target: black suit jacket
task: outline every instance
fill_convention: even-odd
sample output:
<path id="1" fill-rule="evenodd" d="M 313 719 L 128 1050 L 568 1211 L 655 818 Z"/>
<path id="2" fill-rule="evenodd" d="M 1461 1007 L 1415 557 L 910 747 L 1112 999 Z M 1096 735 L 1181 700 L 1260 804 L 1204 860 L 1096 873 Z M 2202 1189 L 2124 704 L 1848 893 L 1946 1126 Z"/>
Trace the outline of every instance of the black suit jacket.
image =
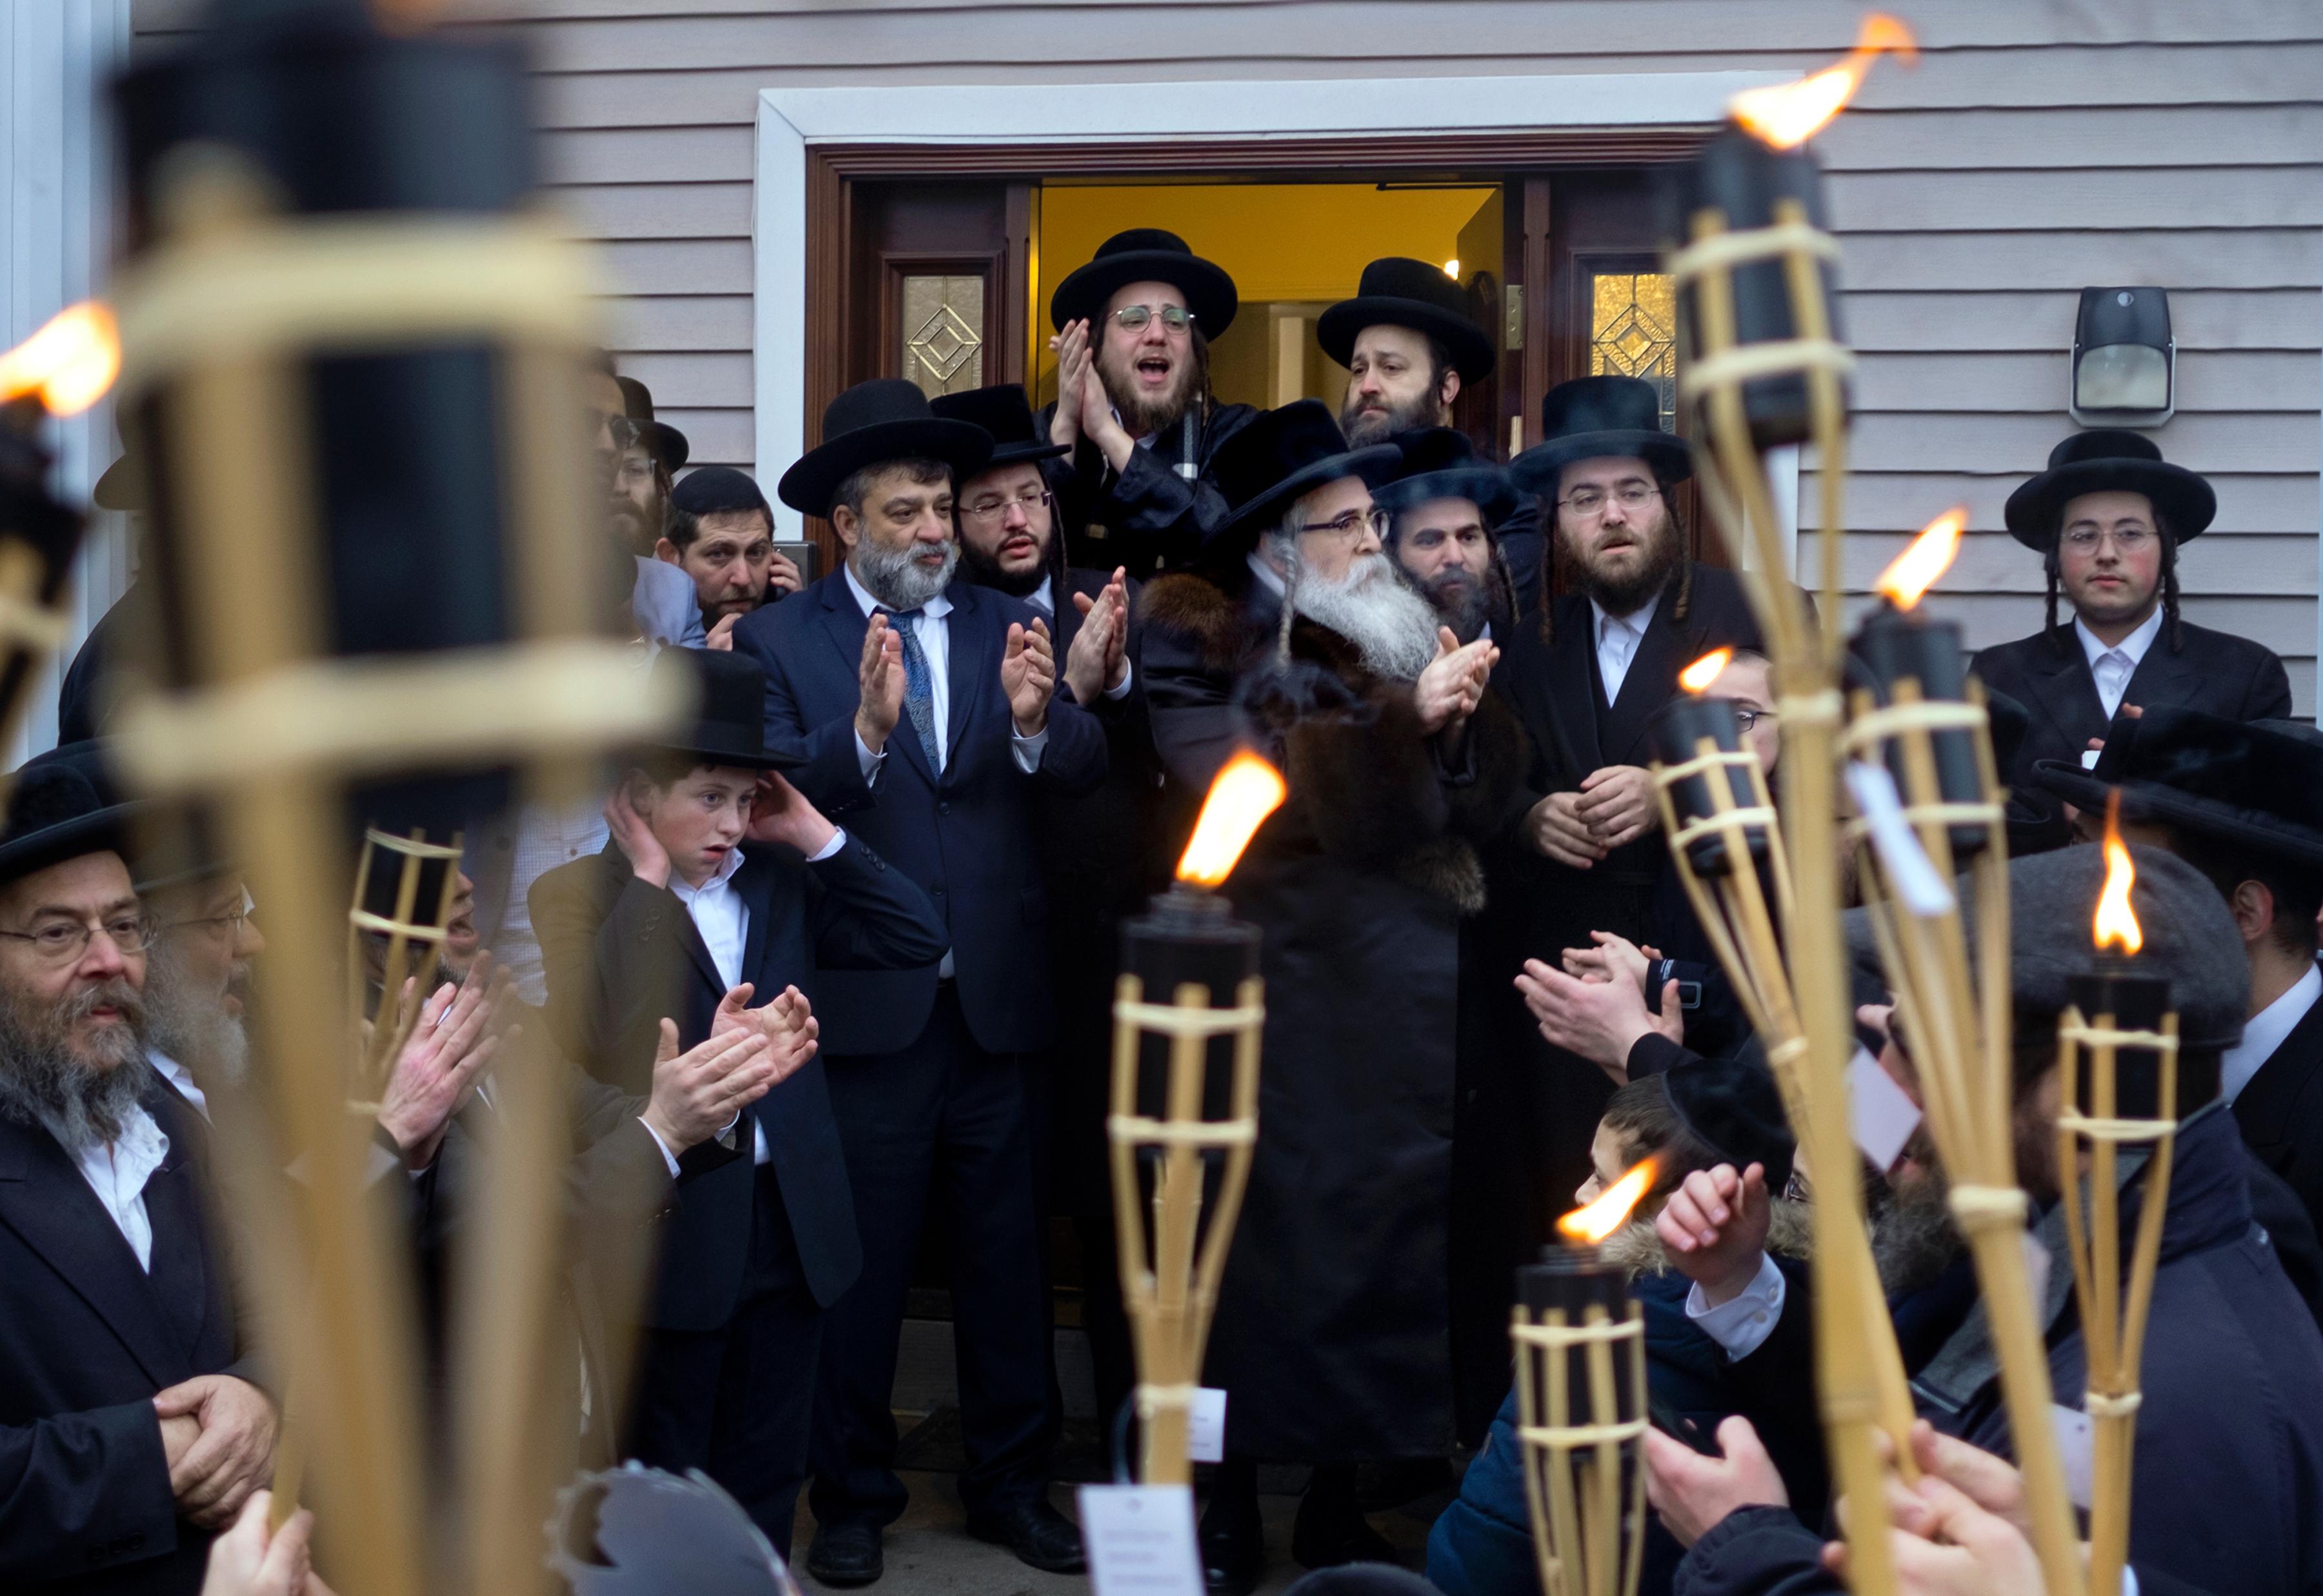
<path id="1" fill-rule="evenodd" d="M 544 874 L 529 898 L 545 959 L 550 1027 L 562 1044 L 601 1078 L 631 1093 L 647 1090 L 660 1019 L 675 1021 L 683 1048 L 706 1040 L 714 1010 L 728 990 L 684 906 L 673 892 L 640 882 L 616 846 Z M 807 1283 L 817 1302 L 826 1307 L 851 1284 L 861 1264 L 853 1206 L 820 1055 L 744 1112 L 735 1142 L 740 1155 L 684 1183 L 664 1234 L 660 1269 L 647 1322 L 662 1328 L 699 1331 L 722 1326 L 734 1309 L 748 1252 L 752 1208 L 753 1124 L 765 1135 Z M 742 971 L 761 1004 L 794 983 L 819 1007 L 818 992 L 833 970 L 911 967 L 941 956 L 943 933 L 926 895 L 851 833 L 837 856 L 813 866 L 777 845 L 748 844 L 733 882 L 748 910 Z"/>
<path id="2" fill-rule="evenodd" d="M 2080 639 L 2070 621 L 2056 629 L 1984 649 L 1971 666 L 1988 686 L 2018 700 L 2030 712 L 2032 725 L 2004 778 L 2011 787 L 2010 824 L 2012 854 L 2062 846 L 2071 839 L 2055 798 L 2032 782 L 2034 764 L 2045 758 L 2077 763 L 2091 738 L 2103 738 L 2109 725 Z M 2187 624 L 2181 649 L 2172 650 L 2166 632 L 2156 637 L 2126 685 L 2122 702 L 2146 708 L 2189 708 L 2234 720 L 2288 718 L 2294 712 L 2285 667 L 2273 653 L 2252 640 Z"/>
<path id="3" fill-rule="evenodd" d="M 2282 1179 L 2301 1202 L 2318 1230 L 2323 1232 L 2323 1002 L 2317 1003 L 2304 1016 L 2244 1087 L 2234 1101 L 2233 1110 L 2244 1139 L 2254 1156 Z"/>
<path id="4" fill-rule="evenodd" d="M 1117 916 L 1136 907 L 1143 894 L 1155 887 L 1154 852 L 1162 767 L 1154 749 L 1142 658 L 1144 627 L 1135 617 L 1143 584 L 1132 579 L 1127 585 L 1132 621 L 1125 650 L 1132 674 L 1128 693 L 1086 705 L 1103 730 L 1108 760 L 1104 783 L 1093 792 L 1077 794 L 1045 789 L 1033 795 L 1035 833 L 1048 899 L 1051 943 L 1061 955 L 1077 950 L 1085 968 L 1094 959 L 1110 972 L 1118 961 L 1109 931 Z M 1071 595 L 1098 596 L 1111 577 L 1108 571 L 1070 569 L 1053 627 L 1059 669 L 1085 622 Z M 1100 980 L 1109 1011 L 1110 984 Z M 1060 992 L 1060 1003 L 1074 995 Z"/>
<path id="5" fill-rule="evenodd" d="M 201 1374 L 251 1375 L 223 1252 L 215 1244 L 193 1116 L 179 1098 L 157 1087 L 145 1103 L 171 1144 L 143 1193 L 153 1233 L 150 1275 L 69 1156 L 48 1133 L 0 1116 L 0 1588 L 20 1591 L 69 1582 L 71 1591 L 188 1596 L 201 1585 L 210 1536 L 178 1518 L 152 1398 L 160 1390 Z"/>
<path id="6" fill-rule="evenodd" d="M 733 647 L 758 659 L 767 673 L 766 745 L 804 758 L 788 776 L 823 812 L 858 835 L 932 896 L 954 957 L 959 1002 L 976 1043 L 991 1053 L 1037 1053 L 1054 1040 L 1052 1001 L 1046 970 L 1024 953 L 1045 944 L 1049 917 L 1037 853 L 1033 794 L 1044 790 L 1076 795 L 1094 791 L 1106 774 L 1106 738 L 1095 718 L 1060 691 L 1050 705 L 1043 759 L 1033 774 L 1021 770 L 1012 754 L 1013 718 L 998 680 L 1007 627 L 1040 619 L 1028 604 L 961 581 L 950 585 L 948 769 L 935 773 L 906 720 L 888 740 L 875 787 L 863 779 L 853 721 L 859 702 L 858 668 L 868 621 L 840 571 L 818 581 L 793 601 L 755 611 L 736 626 Z M 910 969 L 825 971 L 817 995 L 825 1051 L 849 1057 L 896 1052 L 923 1032 L 936 998 L 940 953 Z"/>

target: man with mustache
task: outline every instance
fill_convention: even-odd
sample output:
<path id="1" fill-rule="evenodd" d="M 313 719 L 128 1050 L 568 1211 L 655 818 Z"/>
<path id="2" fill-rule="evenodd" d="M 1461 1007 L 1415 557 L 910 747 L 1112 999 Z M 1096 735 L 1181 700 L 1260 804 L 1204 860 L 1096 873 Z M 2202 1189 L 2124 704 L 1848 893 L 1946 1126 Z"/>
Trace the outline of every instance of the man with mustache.
<path id="1" fill-rule="evenodd" d="M 1476 458 L 1466 436 L 1446 427 L 1406 433 L 1395 439 L 1404 456 L 1400 474 L 1380 489 L 1374 500 L 1390 516 L 1386 544 L 1403 579 L 1433 607 L 1438 618 L 1464 644 L 1510 625 L 1514 610 L 1510 580 L 1494 528 L 1515 511 L 1519 496 L 1503 471 Z"/>
<path id="2" fill-rule="evenodd" d="M 145 1065 L 149 1022 L 142 991 L 153 928 L 141 910 L 122 851 L 124 818 L 69 761 L 56 760 L 21 774 L 0 842 L 0 1582 L 18 1591 L 71 1589 L 190 1595 L 201 1586 L 207 1544 L 270 1475 L 279 1414 L 250 1376 L 247 1345 L 229 1291 L 231 1266 L 215 1241 L 199 1120 Z"/>
<path id="3" fill-rule="evenodd" d="M 1068 525 L 1103 543 L 1102 564 L 1124 564 L 1139 576 L 1190 555 L 1226 510 L 1210 468 L 1217 449 L 1258 413 L 1249 405 L 1217 405 L 1209 388 L 1209 344 L 1233 322 L 1239 300 L 1231 277 L 1165 229 L 1140 228 L 1118 233 L 1100 245 L 1093 260 L 1065 277 L 1051 299 L 1060 398 L 1042 414 L 1043 436 L 1071 453 L 1045 467 Z"/>
<path id="4" fill-rule="evenodd" d="M 1129 1329 L 1120 1298 L 1106 1139 L 1112 994 L 1118 958 L 1117 923 L 1159 885 L 1157 764 L 1129 615 L 1141 590 L 1121 572 L 1067 567 L 1054 503 L 1040 466 L 1065 451 L 1041 440 L 1024 389 L 1010 383 L 932 399 L 935 414 L 981 425 L 996 439 L 992 460 L 955 497 L 962 569 L 973 582 L 1023 599 L 1055 627 L 1065 685 L 1076 702 L 1093 710 L 1107 738 L 1108 767 L 1104 785 L 1084 796 L 1039 795 L 1033 822 L 1049 913 L 1045 943 L 1059 1031 L 1049 1075 L 1048 1145 L 1040 1154 L 1052 1212 L 1071 1217 L 1079 1243 L 1082 1324 L 1089 1337 L 1099 1413 L 1110 1417 L 1127 1396 L 1134 1378 Z"/>
<path id="5" fill-rule="evenodd" d="M 1036 1061 L 1056 1039 L 1045 965 L 1021 953 L 1047 921 L 1035 838 L 1036 794 L 1086 794 L 1104 779 L 1106 743 L 1095 718 L 1056 687 L 1051 623 L 1023 601 L 953 578 L 959 563 L 955 486 L 986 470 L 995 442 L 979 426 L 935 415 L 914 383 L 884 379 L 849 388 L 826 408 L 822 444 L 785 472 L 777 494 L 803 514 L 828 517 L 847 555 L 841 567 L 785 602 L 758 610 L 734 628 L 734 647 L 765 669 L 765 747 L 811 803 L 928 892 L 950 943 L 939 960 L 900 970 L 826 970 L 816 995 L 831 1104 L 862 1243 L 861 1278 L 826 1313 L 810 1500 L 818 1527 L 806 1565 L 823 1584 L 868 1584 L 883 1573 L 882 1534 L 909 1500 L 893 1467 L 897 1440 L 890 1404 L 906 1292 L 930 1202 L 947 1215 L 968 1466 L 960 1481 L 970 1532 L 1051 1573 L 1082 1567 L 1079 1530 L 1048 1502 L 1049 1456 L 1061 1418 L 1052 1402 L 1034 1158 Z"/>
<path id="6" fill-rule="evenodd" d="M 2101 428 L 2073 435 L 2052 449 L 2047 468 L 2013 491 L 2004 512 L 2016 540 L 2043 555 L 2048 582 L 2046 619 L 2041 633 L 1982 650 L 1972 667 L 1987 684 L 2028 706 L 2033 726 L 2002 778 L 2011 785 L 2011 851 L 2019 854 L 2067 844 L 2071 828 L 2056 798 L 2041 785 L 2034 767 L 2043 760 L 2079 763 L 2124 707 L 2187 709 L 2237 721 L 2289 719 L 2293 707 L 2284 665 L 2272 651 L 2254 640 L 2190 625 L 2179 616 L 2178 551 L 2210 526 L 2217 500 L 2207 480 L 2163 459 L 2153 440 L 2137 432 Z M 2070 625 L 2057 619 L 2061 591 L 2074 610 Z"/>
<path id="7" fill-rule="evenodd" d="M 1504 825 L 1522 766 L 1514 720 L 1485 693 L 1495 645 L 1459 642 L 1386 558 L 1372 489 L 1402 463 L 1394 445 L 1349 450 L 1327 408 L 1308 399 L 1264 414 L 1218 453 L 1217 479 L 1228 507 L 1195 569 L 1154 579 L 1146 591 L 1143 658 L 1157 744 L 1184 827 L 1223 763 L 1250 744 L 1284 770 L 1290 796 L 1263 828 L 1224 888 L 1239 915 L 1261 926 L 1267 997 L 1258 1147 L 1209 1344 L 1208 1380 L 1228 1390 L 1227 1448 L 1201 1528 L 1212 1589 L 1248 1591 L 1265 1566 L 1255 1470 L 1262 1460 L 1315 1465 L 1289 1549 L 1306 1566 L 1392 1558 L 1355 1496 L 1356 1466 L 1448 1457 L 1453 1439 L 1446 1298 L 1459 922 L 1483 897 L 1476 845 Z"/>
<path id="8" fill-rule="evenodd" d="M 1496 361 L 1492 341 L 1472 317 L 1465 290 L 1437 266 L 1409 258 L 1389 257 L 1369 262 L 1361 274 L 1356 296 L 1326 308 L 1317 323 L 1317 341 L 1324 352 L 1350 372 L 1338 421 L 1351 446 L 1363 447 L 1423 428 L 1451 426 L 1454 404 L 1464 387 L 1489 377 Z"/>

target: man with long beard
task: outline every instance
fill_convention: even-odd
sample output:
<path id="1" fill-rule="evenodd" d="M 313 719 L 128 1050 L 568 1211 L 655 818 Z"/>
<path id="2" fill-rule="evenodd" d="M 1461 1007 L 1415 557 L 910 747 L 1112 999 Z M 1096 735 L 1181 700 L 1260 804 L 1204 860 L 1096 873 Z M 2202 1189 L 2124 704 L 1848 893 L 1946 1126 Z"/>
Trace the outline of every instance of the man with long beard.
<path id="1" fill-rule="evenodd" d="M 1400 473 L 1376 494 L 1377 504 L 1390 515 L 1386 546 L 1404 580 L 1432 606 L 1440 621 L 1465 644 L 1512 621 L 1513 604 L 1510 573 L 1501 555 L 1496 528 L 1515 509 L 1519 498 L 1503 470 L 1476 458 L 1465 436 L 1449 427 L 1432 427 L 1397 438 L 1404 460 Z"/>
<path id="2" fill-rule="evenodd" d="M 278 1417 L 273 1402 L 247 1377 L 246 1349 L 228 1289 L 232 1270 L 215 1241 L 197 1119 L 147 1069 L 146 959 L 152 936 L 122 856 L 122 811 L 105 805 L 85 774 L 60 761 L 22 774 L 0 842 L 0 1584 L 15 1589 L 191 1593 L 201 1586 L 207 1544 L 270 1475 Z"/>
<path id="3" fill-rule="evenodd" d="M 985 470 L 994 441 L 979 426 L 936 416 L 914 383 L 882 379 L 849 389 L 826 408 L 822 444 L 785 472 L 777 494 L 797 511 L 828 518 L 847 554 L 844 564 L 788 601 L 753 612 L 734 629 L 735 652 L 757 657 L 766 674 L 766 749 L 799 761 L 790 778 L 806 798 L 929 893 L 950 942 L 939 961 L 903 970 L 825 970 L 816 998 L 828 1083 L 862 1242 L 862 1275 L 826 1314 L 809 1497 L 818 1527 L 806 1565 L 822 1584 L 868 1584 L 883 1573 L 882 1533 L 909 1500 L 893 1467 L 897 1439 L 890 1403 L 907 1289 L 930 1205 L 948 1218 L 968 1467 L 960 1478 L 969 1531 L 1051 1573 L 1082 1568 L 1079 1530 L 1048 1501 L 1048 1458 L 1061 1417 L 1052 1404 L 1033 1160 L 1038 1059 L 1056 1039 L 1045 962 L 1022 954 L 1047 917 L 1033 830 L 1036 794 L 1086 794 L 1104 777 L 1106 740 L 1092 716 L 1056 686 L 1050 623 L 1018 599 L 957 582 L 956 483 Z"/>
<path id="4" fill-rule="evenodd" d="M 1613 1083 L 1592 1064 L 1544 1041 L 1512 985 L 1528 959 L 1559 968 L 1565 949 L 1593 949 L 1593 930 L 1642 942 L 1666 859 L 1647 766 L 1650 719 L 1678 693 L 1677 672 L 1719 647 L 1763 651 L 1757 624 L 1733 573 L 1690 562 L 1674 498 L 1692 468 L 1686 445 L 1661 429 L 1657 390 L 1640 379 L 1599 375 L 1557 385 L 1544 399 L 1544 441 L 1518 457 L 1510 474 L 1543 504 L 1557 582 L 1535 618 L 1511 629 L 1495 685 L 1524 724 L 1532 746 L 1524 812 L 1491 862 L 1498 913 L 1489 933 L 1499 946 L 1496 1033 L 1510 1057 L 1525 1059 L 1533 1097 L 1526 1148 L 1537 1162 L 1532 1215 L 1538 1239 L 1588 1169 L 1587 1145 Z"/>
<path id="5" fill-rule="evenodd" d="M 1195 255 L 1181 238 L 1162 229 L 1133 229 L 1116 234 L 1059 285 L 1051 306 L 1058 361 L 1058 400 L 1042 413 L 1042 436 L 1070 454 L 1045 467 L 1068 526 L 1104 546 L 1097 564 L 1125 565 L 1140 576 L 1191 555 L 1227 510 L 1211 472 L 1217 450 L 1258 413 L 1248 405 L 1217 405 L 1209 388 L 1209 344 L 1232 324 L 1238 304 L 1235 285 L 1225 270 Z"/>
<path id="6" fill-rule="evenodd" d="M 1262 927 L 1267 1002 L 1258 1148 L 1210 1342 L 1208 1382 L 1228 1390 L 1226 1451 L 1202 1525 L 1202 1544 L 1213 1590 L 1250 1591 L 1264 1569 L 1255 1472 L 1261 1460 L 1316 1465 L 1290 1549 L 1308 1567 L 1392 1556 L 1364 1518 L 1354 1488 L 1356 1464 L 1447 1456 L 1453 1440 L 1446 1304 L 1458 925 L 1483 889 L 1474 846 L 1503 824 L 1522 765 L 1514 720 L 1484 692 L 1497 650 L 1488 640 L 1461 646 L 1386 559 L 1371 489 L 1400 463 L 1392 445 L 1350 451 L 1326 406 L 1305 400 L 1263 415 L 1218 454 L 1217 479 L 1229 507 L 1194 571 L 1158 577 L 1146 590 L 1143 659 L 1157 746 L 1186 818 L 1236 748 L 1253 745 L 1285 770 L 1290 795 L 1236 867 L 1226 889 L 1240 915 Z"/>

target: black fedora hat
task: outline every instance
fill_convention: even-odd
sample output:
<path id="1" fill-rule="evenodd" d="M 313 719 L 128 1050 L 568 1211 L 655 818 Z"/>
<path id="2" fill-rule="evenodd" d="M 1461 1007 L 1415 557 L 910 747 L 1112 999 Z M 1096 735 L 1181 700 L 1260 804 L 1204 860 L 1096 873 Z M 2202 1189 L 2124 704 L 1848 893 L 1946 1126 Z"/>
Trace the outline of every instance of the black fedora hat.
<path id="1" fill-rule="evenodd" d="M 1322 350 L 1343 367 L 1350 364 L 1357 336 L 1368 326 L 1386 324 L 1409 327 L 1439 342 L 1450 351 L 1455 369 L 1465 382 L 1476 381 L 1492 371 L 1496 353 L 1492 339 L 1473 318 L 1468 292 L 1437 266 L 1409 257 L 1388 257 L 1372 261 L 1362 271 L 1355 298 L 1334 304 L 1322 313 L 1317 323 L 1317 339 Z"/>
<path id="2" fill-rule="evenodd" d="M 2075 760 L 2037 760 L 2034 778 L 2043 789 L 2084 810 L 2101 810 L 2116 789 L 2125 820 L 2159 822 L 2254 849 L 2303 867 L 2323 872 L 2323 738 L 2305 726 L 2238 722 L 2190 710 L 2154 708 L 2137 717 L 2116 716 L 2094 767 L 2085 770 Z"/>
<path id="3" fill-rule="evenodd" d="M 1435 427 L 1404 434 L 1393 440 L 1402 457 L 1396 476 L 1375 490 L 1375 501 L 1391 512 L 1436 499 L 1464 499 L 1476 504 L 1489 533 L 1513 513 L 1520 496 L 1505 470 L 1476 457 L 1470 439 L 1456 428 Z"/>
<path id="4" fill-rule="evenodd" d="M 1706 1059 L 1671 1069 L 1659 1076 L 1676 1115 L 1692 1134 L 1740 1170 L 1754 1161 L 1765 1165 L 1767 1188 L 1779 1196 L 1791 1178 L 1796 1145 L 1778 1088 L 1768 1069 L 1742 1061 Z"/>
<path id="5" fill-rule="evenodd" d="M 1510 469 L 1519 486 L 1546 500 L 1555 498 L 1562 468 L 1580 459 L 1630 455 L 1647 460 L 1666 480 L 1679 481 L 1692 475 L 1692 461 L 1687 444 L 1661 428 L 1658 394 L 1654 385 L 1639 378 L 1599 374 L 1558 383 L 1543 397 L 1541 441 L 1518 455 Z"/>
<path id="6" fill-rule="evenodd" d="M 49 867 L 88 854 L 109 850 L 128 857 L 128 828 L 136 806 L 117 800 L 91 744 L 82 743 L 52 749 L 26 762 L 16 773 L 4 826 L 0 824 L 0 884 L 14 882 Z"/>
<path id="7" fill-rule="evenodd" d="M 1393 475 L 1402 461 L 1402 451 L 1391 443 L 1350 450 L 1329 408 L 1318 400 L 1305 399 L 1259 415 L 1219 447 L 1212 462 L 1213 479 L 1231 511 L 1206 537 L 1205 547 L 1248 546 L 1269 522 L 1305 492 L 1341 478 L 1357 475 L 1375 488 Z"/>
<path id="8" fill-rule="evenodd" d="M 1070 452 L 1070 445 L 1051 444 L 1040 436 L 1025 390 L 1021 384 L 999 384 L 938 397 L 929 402 L 932 412 L 940 417 L 969 422 L 982 427 L 993 439 L 994 448 L 985 469 L 1058 457 Z"/>
<path id="9" fill-rule="evenodd" d="M 2026 481 L 2011 494 L 2005 507 L 2006 526 L 2022 545 L 2045 554 L 2060 532 L 2063 511 L 2070 500 L 2081 494 L 2109 490 L 2129 491 L 2147 496 L 2178 543 L 2189 541 L 2205 530 L 2216 515 L 2216 496 L 2208 482 L 2192 471 L 2163 461 L 2157 445 L 2139 432 L 2109 428 L 2074 433 L 2052 450 L 2046 470 Z"/>
<path id="10" fill-rule="evenodd" d="M 1093 259 L 1068 275 L 1056 288 L 1050 303 L 1053 327 L 1060 330 L 1072 320 L 1088 319 L 1095 333 L 1113 294 L 1124 286 L 1143 281 L 1167 282 L 1178 288 L 1194 318 L 1195 328 L 1207 339 L 1216 339 L 1232 324 L 1239 306 L 1233 279 L 1218 265 L 1197 256 L 1178 234 L 1160 228 L 1134 228 L 1117 233 L 1099 245 Z"/>
<path id="11" fill-rule="evenodd" d="M 91 490 L 92 503 L 98 509 L 114 511 L 142 513 L 148 509 L 149 494 L 142 454 L 134 446 L 124 444 L 124 451 L 104 470 Z"/>
<path id="12" fill-rule="evenodd" d="M 784 503 L 807 515 L 827 516 L 838 488 L 857 471 L 886 462 L 923 457 L 948 464 L 959 478 L 971 475 L 986 467 L 994 445 L 990 435 L 973 423 L 935 416 L 923 391 L 914 382 L 901 379 L 877 379 L 850 387 L 831 401 L 824 412 L 822 443 L 792 465 L 777 482 L 777 495 Z"/>
<path id="13" fill-rule="evenodd" d="M 656 418 L 654 403 L 650 391 L 641 381 L 629 376 L 617 376 L 615 380 L 623 393 L 627 418 L 638 425 L 649 450 L 671 474 L 683 468 L 690 456 L 690 443 L 680 430 Z"/>
<path id="14" fill-rule="evenodd" d="M 767 749 L 764 738 L 766 679 L 763 669 L 750 656 L 728 650 L 667 648 L 656 655 L 651 668 L 656 674 L 680 676 L 686 683 L 697 706 L 691 720 L 666 740 L 650 745 L 658 749 L 693 757 L 707 764 L 766 770 L 793 768 L 803 759 Z"/>

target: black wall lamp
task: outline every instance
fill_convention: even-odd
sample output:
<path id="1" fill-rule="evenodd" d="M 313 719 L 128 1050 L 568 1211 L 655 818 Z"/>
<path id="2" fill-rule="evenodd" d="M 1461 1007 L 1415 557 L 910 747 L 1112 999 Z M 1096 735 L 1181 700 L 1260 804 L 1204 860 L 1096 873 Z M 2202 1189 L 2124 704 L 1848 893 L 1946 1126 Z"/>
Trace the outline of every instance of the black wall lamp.
<path id="1" fill-rule="evenodd" d="M 2086 426 L 2159 427 L 2174 414 L 2175 353 L 2167 291 L 2160 287 L 2085 288 L 2081 292 L 2072 355 L 2070 412 L 2075 421 Z"/>

